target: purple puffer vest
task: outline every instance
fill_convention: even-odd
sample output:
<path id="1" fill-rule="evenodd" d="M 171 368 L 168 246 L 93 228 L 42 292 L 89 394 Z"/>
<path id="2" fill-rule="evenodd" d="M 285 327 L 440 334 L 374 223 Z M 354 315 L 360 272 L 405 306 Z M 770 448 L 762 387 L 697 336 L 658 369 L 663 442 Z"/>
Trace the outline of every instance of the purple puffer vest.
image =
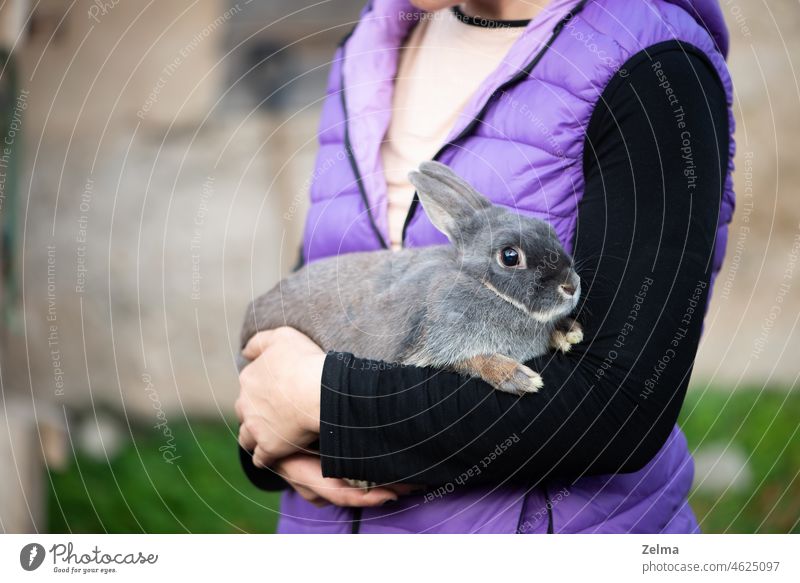
<path id="1" fill-rule="evenodd" d="M 579 201 L 583 191 L 582 160 L 585 132 L 595 105 L 607 84 L 631 56 L 661 42 L 677 39 L 700 48 L 716 67 L 731 104 L 732 88 L 724 60 L 728 35 L 716 0 L 554 0 L 524 31 L 503 62 L 484 82 L 460 116 L 438 157 L 497 203 L 552 222 L 567 250 L 571 246 Z M 353 509 L 332 507 L 316 508 L 291 491 L 283 495 L 279 532 L 344 533 L 358 529 L 361 533 L 454 532 L 532 533 L 557 532 L 696 532 L 697 523 L 686 501 L 693 475 L 693 464 L 683 433 L 676 427 L 659 453 L 646 467 L 636 473 L 583 478 L 572 484 L 552 483 L 534 488 L 504 486 L 447 488 L 442 496 L 410 496 L 380 509 L 364 509 L 358 520 Z M 312 203 L 306 223 L 304 250 L 307 261 L 348 252 L 381 249 L 388 239 L 386 190 L 379 149 L 391 117 L 393 81 L 403 41 L 422 15 L 405 0 L 376 0 L 364 9 L 361 21 L 334 58 L 319 134 L 320 147 L 311 190 Z M 406 224 L 405 246 L 445 244 L 446 238 L 434 228 L 417 204 Z M 731 178 L 733 143 L 731 139 L 729 173 L 721 209 L 714 267 L 716 274 L 722 261 L 734 202 Z"/>

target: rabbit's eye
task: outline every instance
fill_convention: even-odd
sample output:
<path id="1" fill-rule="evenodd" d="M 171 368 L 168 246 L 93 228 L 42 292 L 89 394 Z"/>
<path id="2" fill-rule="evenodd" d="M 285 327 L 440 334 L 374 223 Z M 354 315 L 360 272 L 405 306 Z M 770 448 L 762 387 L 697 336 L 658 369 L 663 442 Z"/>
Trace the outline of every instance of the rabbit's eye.
<path id="1" fill-rule="evenodd" d="M 506 267 L 516 267 L 520 265 L 521 261 L 521 254 L 516 248 L 512 247 L 504 247 L 500 252 L 499 258 L 502 265 Z"/>

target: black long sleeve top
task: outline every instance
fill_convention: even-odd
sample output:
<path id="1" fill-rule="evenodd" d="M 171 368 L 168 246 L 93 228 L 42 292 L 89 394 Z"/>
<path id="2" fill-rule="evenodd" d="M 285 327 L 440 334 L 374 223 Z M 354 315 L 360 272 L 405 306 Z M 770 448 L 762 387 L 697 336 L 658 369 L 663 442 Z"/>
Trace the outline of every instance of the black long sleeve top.
<path id="1" fill-rule="evenodd" d="M 498 392 L 479 379 L 469 379 L 447 371 L 413 367 L 385 367 L 345 354 L 328 355 L 322 377 L 320 450 L 324 475 L 381 482 L 403 482 L 434 486 L 452 480 L 512 437 L 512 443 L 473 483 L 509 480 L 532 484 L 551 475 L 574 480 L 582 476 L 636 471 L 645 465 L 662 446 L 675 423 L 684 398 L 699 341 L 707 298 L 720 202 L 726 176 L 729 134 L 725 94 L 715 70 L 702 53 L 675 41 L 635 55 L 605 89 L 587 127 L 583 165 L 586 189 L 579 205 L 573 253 L 584 293 L 576 314 L 584 329 L 584 341 L 567 353 L 550 353 L 525 364 L 542 374 L 545 385 L 539 393 L 518 397 Z M 280 486 L 272 471 L 255 469 L 245 451 L 241 460 L 253 483 L 269 490 Z"/>

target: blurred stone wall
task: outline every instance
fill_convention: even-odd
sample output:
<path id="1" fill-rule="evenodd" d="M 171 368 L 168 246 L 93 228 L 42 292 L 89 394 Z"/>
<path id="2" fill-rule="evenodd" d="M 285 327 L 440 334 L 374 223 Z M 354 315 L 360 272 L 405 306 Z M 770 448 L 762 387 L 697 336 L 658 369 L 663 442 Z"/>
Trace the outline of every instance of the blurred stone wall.
<path id="1" fill-rule="evenodd" d="M 313 159 L 319 99 L 324 91 L 325 65 L 335 42 L 353 24 L 360 2 L 335 2 L 308 10 L 309 3 L 180 2 L 103 4 L 82 0 L 74 4 L 45 1 L 26 44 L 18 51 L 27 103 L 24 119 L 25 173 L 22 182 L 21 312 L 14 322 L 3 381 L 59 405 L 103 405 L 147 418 L 161 409 L 169 414 L 229 414 L 237 386 L 232 358 L 242 310 L 249 298 L 272 284 L 294 262 L 305 210 L 308 178 Z M 800 210 L 793 188 L 797 177 L 798 87 L 793 60 L 798 54 L 800 10 L 789 0 L 756 5 L 722 1 L 732 32 L 731 66 L 736 86 L 738 208 L 696 368 L 695 380 L 734 390 L 740 383 L 791 386 L 799 369 L 793 360 L 800 350 L 798 271 L 793 255 L 800 227 Z M 272 53 L 291 44 L 282 58 Z"/>
<path id="2" fill-rule="evenodd" d="M 66 458 L 68 442 L 58 436 L 67 409 L 109 409 L 162 430 L 181 415 L 230 416 L 237 388 L 233 358 L 242 311 L 250 298 L 273 284 L 295 262 L 307 199 L 319 105 L 334 44 L 355 23 L 361 0 L 308 1 L 180 0 L 165 2 L 38 1 L 10 0 L 0 7 L 0 39 L 14 50 L 20 72 L 18 143 L 24 157 L 19 205 L 18 302 L 0 337 L 0 379 L 4 398 L 0 450 L 3 467 L 16 467 L 16 479 L 0 480 L 0 518 L 6 531 L 41 529 L 42 459 L 56 466 Z M 800 50 L 800 10 L 795 0 L 754 3 L 741 0 L 720 0 L 733 37 L 730 64 L 736 89 L 738 206 L 695 369 L 694 385 L 725 389 L 796 386 L 800 348 L 800 207 L 795 190 L 800 176 L 800 85 L 796 63 Z M 107 456 L 117 424 L 91 420 L 76 432 L 86 451 Z"/>
<path id="3" fill-rule="evenodd" d="M 796 188 L 800 180 L 800 114 L 800 69 L 800 6 L 792 0 L 755 3 L 736 0 L 721 0 L 731 35 L 730 65 L 736 93 L 735 100 L 737 152 L 735 182 L 738 204 L 729 236 L 726 260 L 717 281 L 693 378 L 697 386 L 709 382 L 721 388 L 732 390 L 741 387 L 797 387 L 800 349 L 800 202 Z"/>
<path id="4" fill-rule="evenodd" d="M 37 406 L 106 407 L 147 421 L 165 415 L 230 415 L 238 386 L 233 360 L 243 310 L 249 298 L 271 286 L 296 260 L 314 151 L 318 108 L 333 40 L 323 42 L 324 49 L 291 51 L 289 61 L 320 69 L 300 80 L 280 80 L 279 71 L 252 68 L 254 39 L 271 39 L 268 20 L 260 22 L 261 33 L 241 23 L 253 23 L 266 3 L 203 1 L 100 3 L 82 0 L 72 5 L 54 0 L 38 5 L 26 44 L 16 51 L 27 101 L 23 124 L 25 164 L 20 204 L 21 264 L 20 311 L 11 324 L 13 341 L 5 349 L 4 384 L 25 395 L 35 394 Z M 289 95 L 277 109 L 258 103 L 276 81 L 289 82 Z M 282 32 L 327 27 L 322 20 L 305 19 Z M 284 14 L 297 7 L 282 2 Z"/>

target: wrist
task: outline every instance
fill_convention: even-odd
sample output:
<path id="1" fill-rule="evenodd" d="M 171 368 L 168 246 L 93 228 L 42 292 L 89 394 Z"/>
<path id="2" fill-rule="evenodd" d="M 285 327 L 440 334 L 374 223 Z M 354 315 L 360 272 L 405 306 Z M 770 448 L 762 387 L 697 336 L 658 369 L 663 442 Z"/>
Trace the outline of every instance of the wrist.
<path id="1" fill-rule="evenodd" d="M 272 465 L 271 469 L 277 474 L 284 479 L 287 479 L 289 472 L 286 470 L 291 468 L 292 455 L 278 460 Z"/>
<path id="2" fill-rule="evenodd" d="M 320 408 L 322 376 L 326 356 L 325 352 L 310 358 L 305 369 L 305 401 L 302 408 L 302 418 L 300 422 L 304 430 L 311 434 L 318 435 L 320 430 Z"/>

